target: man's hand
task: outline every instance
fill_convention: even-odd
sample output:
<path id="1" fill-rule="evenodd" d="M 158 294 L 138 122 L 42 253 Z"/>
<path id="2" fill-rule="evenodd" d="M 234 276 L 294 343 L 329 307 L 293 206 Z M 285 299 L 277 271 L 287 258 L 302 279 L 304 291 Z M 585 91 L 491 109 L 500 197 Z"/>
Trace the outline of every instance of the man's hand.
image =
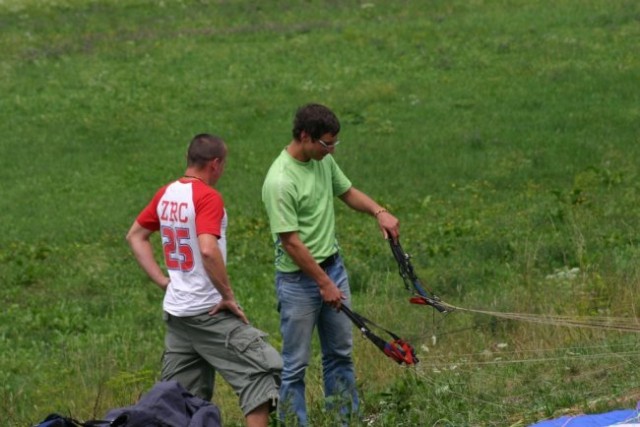
<path id="1" fill-rule="evenodd" d="M 246 324 L 250 324 L 246 316 L 243 311 L 234 299 L 228 300 L 222 299 L 220 303 L 215 306 L 209 311 L 209 315 L 213 316 L 219 312 L 225 310 L 229 311 L 236 316 Z"/>
<path id="2" fill-rule="evenodd" d="M 333 282 L 330 283 L 332 284 L 323 286 L 319 286 L 320 293 L 322 298 L 325 303 L 329 305 L 338 310 L 340 310 L 342 304 L 342 300 L 346 299 L 345 295 L 343 294 Z"/>
<path id="3" fill-rule="evenodd" d="M 394 216 L 385 210 L 376 215 L 377 222 L 380 228 L 385 239 L 391 239 L 395 242 L 397 242 L 399 235 L 399 220 Z"/>

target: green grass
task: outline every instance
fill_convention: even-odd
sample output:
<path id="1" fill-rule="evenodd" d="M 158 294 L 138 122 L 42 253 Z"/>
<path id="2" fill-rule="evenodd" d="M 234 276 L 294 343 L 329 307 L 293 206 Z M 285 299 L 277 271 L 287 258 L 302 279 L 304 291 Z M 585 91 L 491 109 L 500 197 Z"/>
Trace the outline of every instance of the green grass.
<path id="1" fill-rule="evenodd" d="M 386 206 L 401 219 L 403 247 L 411 254 L 419 276 L 445 301 L 464 308 L 508 312 L 637 318 L 640 289 L 637 205 L 639 189 L 636 160 L 640 154 L 640 105 L 637 87 L 640 5 L 633 1 L 410 1 L 385 2 L 333 1 L 176 1 L 0 0 L 0 177 L 2 181 L 0 255 L 0 410 L 9 426 L 33 424 L 50 412 L 69 412 L 80 418 L 100 417 L 110 408 L 127 405 L 157 380 L 162 347 L 161 296 L 138 269 L 123 239 L 127 228 L 158 186 L 183 173 L 186 144 L 194 134 L 205 131 L 223 135 L 231 148 L 227 170 L 219 186 L 225 197 L 230 218 L 229 270 L 238 296 L 253 321 L 280 346 L 268 226 L 260 200 L 260 184 L 271 161 L 289 140 L 292 114 L 298 105 L 312 100 L 328 104 L 339 114 L 343 125 L 336 159 L 354 183 Z M 545 417 L 631 406 L 638 400 L 638 347 L 636 334 L 535 325 L 460 310 L 443 318 L 428 308 L 409 305 L 389 251 L 373 221 L 338 206 L 338 231 L 351 277 L 356 310 L 410 339 L 422 359 L 416 370 L 398 367 L 358 336 L 355 353 L 366 418 L 371 425 L 524 426 Z M 313 425 L 331 425 L 331 415 L 324 413 L 317 353 L 308 374 Z M 215 396 L 227 425 L 242 425 L 235 397 L 221 380 Z M 572 267 L 581 269 L 573 280 L 547 277 Z"/>

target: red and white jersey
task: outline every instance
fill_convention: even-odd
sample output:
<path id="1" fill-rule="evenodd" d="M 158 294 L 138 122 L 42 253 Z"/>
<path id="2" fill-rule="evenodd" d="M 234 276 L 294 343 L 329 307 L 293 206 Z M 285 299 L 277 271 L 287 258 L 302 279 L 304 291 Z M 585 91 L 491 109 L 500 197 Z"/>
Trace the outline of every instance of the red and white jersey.
<path id="1" fill-rule="evenodd" d="M 206 312 L 221 301 L 221 297 L 206 273 L 199 248 L 198 235 L 208 233 L 216 236 L 223 258 L 226 264 L 226 234 L 227 218 L 222 197 L 218 192 L 201 181 L 180 179 L 161 188 L 137 218 L 138 223 L 149 230 L 160 231 L 165 262 L 171 281 L 164 298 L 163 309 L 170 314 L 180 317 L 198 315 Z"/>

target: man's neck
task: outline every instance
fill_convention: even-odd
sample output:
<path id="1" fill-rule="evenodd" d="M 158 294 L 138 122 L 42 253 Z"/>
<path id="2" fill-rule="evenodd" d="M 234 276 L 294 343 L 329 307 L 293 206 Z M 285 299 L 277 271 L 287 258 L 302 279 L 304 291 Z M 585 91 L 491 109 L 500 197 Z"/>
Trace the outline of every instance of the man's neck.
<path id="1" fill-rule="evenodd" d="M 287 153 L 297 160 L 303 162 L 308 162 L 311 158 L 304 153 L 303 146 L 302 142 L 294 139 L 290 143 L 286 148 Z"/>
<path id="2" fill-rule="evenodd" d="M 206 184 L 207 185 L 211 185 L 208 178 L 205 174 L 200 171 L 189 168 L 184 172 L 183 178 L 194 180 L 198 180 Z"/>

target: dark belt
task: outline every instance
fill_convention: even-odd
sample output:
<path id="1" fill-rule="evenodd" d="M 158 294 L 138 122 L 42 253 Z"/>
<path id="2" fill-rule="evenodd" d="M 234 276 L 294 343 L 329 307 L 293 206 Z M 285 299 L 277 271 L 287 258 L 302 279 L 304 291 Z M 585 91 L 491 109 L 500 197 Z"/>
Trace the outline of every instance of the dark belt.
<path id="1" fill-rule="evenodd" d="M 335 253 L 319 263 L 319 266 L 324 269 L 326 269 L 336 263 L 339 258 L 339 253 Z"/>

